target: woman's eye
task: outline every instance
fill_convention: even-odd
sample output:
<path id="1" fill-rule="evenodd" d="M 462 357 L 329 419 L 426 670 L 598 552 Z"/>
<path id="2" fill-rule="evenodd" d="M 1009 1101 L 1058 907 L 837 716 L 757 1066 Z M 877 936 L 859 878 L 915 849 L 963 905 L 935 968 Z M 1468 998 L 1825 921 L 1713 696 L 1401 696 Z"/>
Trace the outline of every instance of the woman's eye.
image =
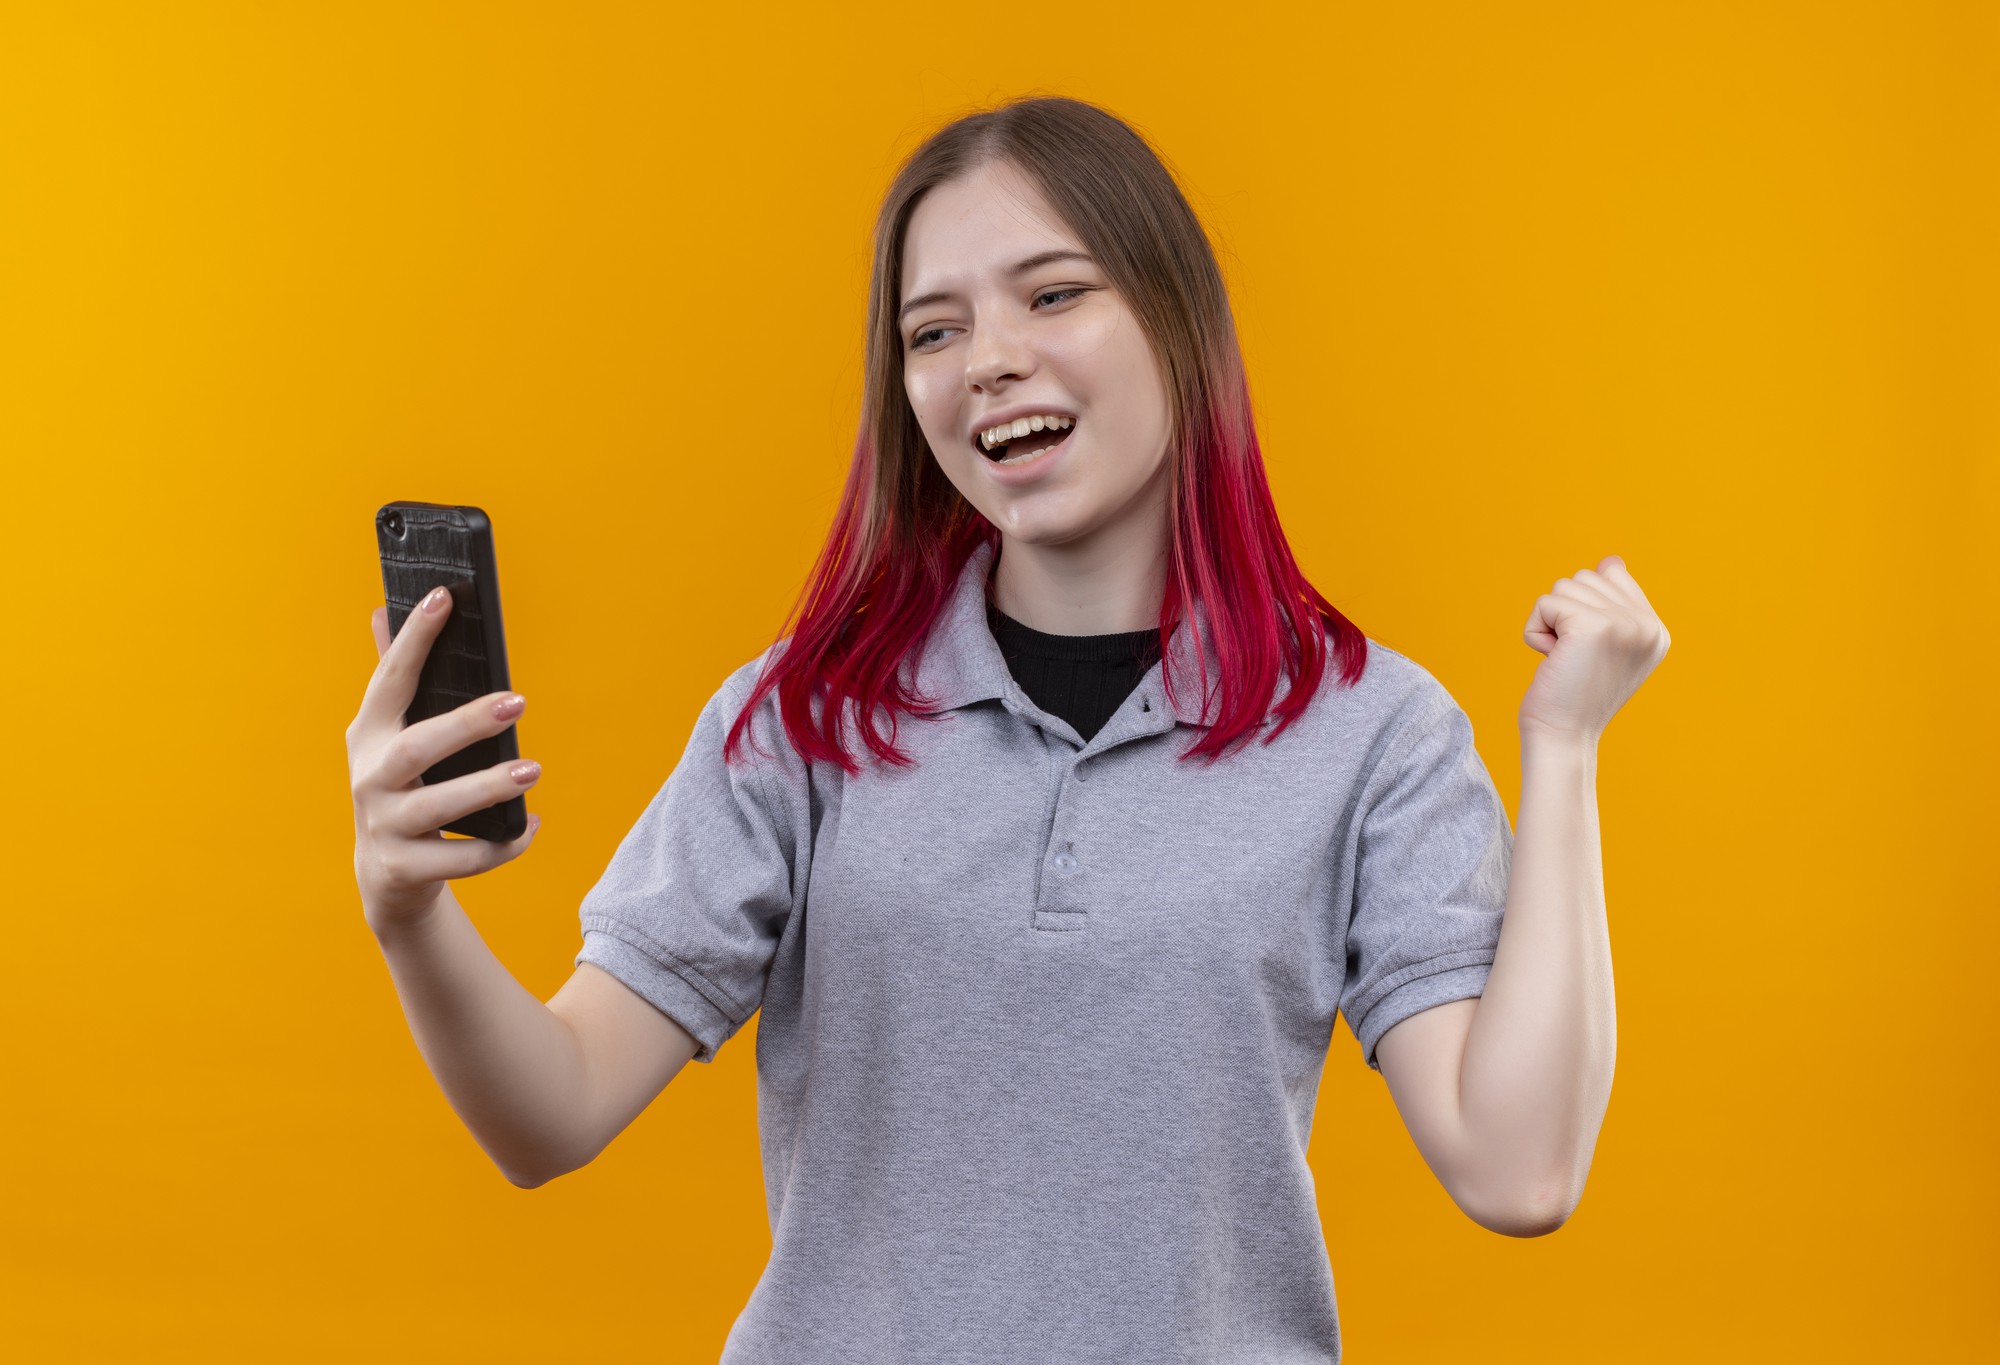
<path id="1" fill-rule="evenodd" d="M 1071 287 L 1063 289 L 1046 291 L 1036 296 L 1035 302 L 1039 303 L 1047 298 L 1061 300 L 1087 292 L 1084 288 Z M 910 342 L 912 349 L 925 349 L 927 338 L 941 335 L 946 328 L 931 328 L 920 332 L 911 337 Z"/>

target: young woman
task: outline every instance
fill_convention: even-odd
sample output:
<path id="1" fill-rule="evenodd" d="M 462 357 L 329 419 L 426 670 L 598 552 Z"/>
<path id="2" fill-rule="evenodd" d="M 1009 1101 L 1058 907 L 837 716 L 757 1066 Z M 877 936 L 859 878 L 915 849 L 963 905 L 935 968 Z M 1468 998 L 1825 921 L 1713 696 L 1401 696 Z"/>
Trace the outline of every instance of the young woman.
<path id="1" fill-rule="evenodd" d="M 520 713 L 480 703 L 400 732 L 398 719 L 441 615 L 418 613 L 392 646 L 376 613 L 381 663 L 350 735 L 362 896 L 423 1054 L 467 1125 L 514 1182 L 530 1187 L 590 1162 L 693 1057 L 704 1062 L 758 1010 L 759 1115 L 774 1249 L 723 1351 L 732 1361 L 1335 1361 L 1341 1334 L 1305 1145 L 1336 1012 L 1385 1078 L 1422 1154 L 1469 1217 L 1514 1236 L 1552 1231 L 1577 1204 L 1609 1092 L 1614 1049 L 1611 980 L 1589 787 L 1598 732 L 1664 650 L 1664 632 L 1615 558 L 1538 601 L 1529 643 L 1556 642 L 1521 712 L 1528 771 L 1521 852 L 1461 708 L 1421 665 L 1365 637 L 1303 579 L 1285 543 L 1263 472 L 1225 288 L 1203 231 L 1165 166 L 1127 124 L 1078 100 L 1028 99 L 954 121 L 914 152 L 891 185 L 877 225 L 861 430 L 842 504 L 791 631 L 728 677 L 700 713 L 685 752 L 582 903 L 577 973 L 544 1007 L 491 957 L 443 882 L 509 861 L 527 846 L 439 840 L 437 826 L 518 790 L 504 771 L 423 789 L 418 772 Z"/>

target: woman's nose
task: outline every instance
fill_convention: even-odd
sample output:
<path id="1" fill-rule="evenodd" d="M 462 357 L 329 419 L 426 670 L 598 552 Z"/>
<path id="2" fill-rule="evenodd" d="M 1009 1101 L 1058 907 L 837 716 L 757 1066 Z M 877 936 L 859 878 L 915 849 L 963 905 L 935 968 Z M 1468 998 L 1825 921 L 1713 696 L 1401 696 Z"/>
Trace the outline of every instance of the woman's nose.
<path id="1" fill-rule="evenodd" d="M 1011 319 L 995 318 L 976 321 L 968 350 L 967 381 L 975 389 L 990 390 L 1004 381 L 1015 381 L 1026 377 L 1034 368 L 1031 346 L 1022 327 Z"/>

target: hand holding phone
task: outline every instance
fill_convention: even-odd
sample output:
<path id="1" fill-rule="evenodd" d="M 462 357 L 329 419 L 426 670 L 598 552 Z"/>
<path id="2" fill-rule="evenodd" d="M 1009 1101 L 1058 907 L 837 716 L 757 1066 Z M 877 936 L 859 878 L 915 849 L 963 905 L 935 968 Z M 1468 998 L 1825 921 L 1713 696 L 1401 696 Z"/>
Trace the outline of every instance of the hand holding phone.
<path id="1" fill-rule="evenodd" d="M 448 594 L 436 613 L 418 610 L 392 642 L 385 608 L 376 608 L 370 620 L 380 658 L 358 713 L 346 732 L 356 831 L 355 869 L 365 909 L 372 926 L 427 914 L 448 881 L 480 873 L 514 859 L 532 843 L 540 816 L 529 817 L 524 835 L 505 844 L 479 839 L 445 840 L 442 827 L 455 818 L 515 796 L 539 779 L 539 766 L 522 780 L 512 776 L 518 760 L 431 786 L 421 781 L 421 773 L 442 757 L 514 724 L 513 717 L 497 715 L 495 707 L 508 693 L 492 694 L 410 727 L 401 722 L 426 654 L 452 607 Z"/>
<path id="2" fill-rule="evenodd" d="M 435 904 L 447 881 L 489 870 L 525 852 L 540 821 L 527 816 L 522 792 L 539 779 L 539 766 L 519 762 L 514 714 L 495 710 L 508 691 L 489 525 L 477 509 L 403 503 L 389 505 L 377 513 L 387 604 L 370 616 L 379 662 L 346 735 L 355 814 L 357 879 L 370 922 L 419 918 Z M 413 609 L 433 585 L 440 591 L 433 610 Z M 445 840 L 445 830 L 477 837 Z M 413 535 L 412 520 L 433 533 Z"/>

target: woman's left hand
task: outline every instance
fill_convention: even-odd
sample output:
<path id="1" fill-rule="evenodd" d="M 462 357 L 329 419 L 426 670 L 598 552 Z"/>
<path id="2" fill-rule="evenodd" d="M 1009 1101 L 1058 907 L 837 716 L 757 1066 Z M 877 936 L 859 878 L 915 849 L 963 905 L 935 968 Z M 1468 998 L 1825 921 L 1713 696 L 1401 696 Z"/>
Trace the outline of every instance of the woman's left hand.
<path id="1" fill-rule="evenodd" d="M 1518 718 L 1522 734 L 1577 739 L 1595 744 L 1610 720 L 1660 662 L 1670 648 L 1670 636 L 1622 559 L 1614 554 L 1602 559 L 1595 570 L 1580 569 L 1574 577 L 1558 579 L 1549 593 L 1537 599 L 1523 634 L 1527 644 L 1543 654 L 1523 701 Z"/>

